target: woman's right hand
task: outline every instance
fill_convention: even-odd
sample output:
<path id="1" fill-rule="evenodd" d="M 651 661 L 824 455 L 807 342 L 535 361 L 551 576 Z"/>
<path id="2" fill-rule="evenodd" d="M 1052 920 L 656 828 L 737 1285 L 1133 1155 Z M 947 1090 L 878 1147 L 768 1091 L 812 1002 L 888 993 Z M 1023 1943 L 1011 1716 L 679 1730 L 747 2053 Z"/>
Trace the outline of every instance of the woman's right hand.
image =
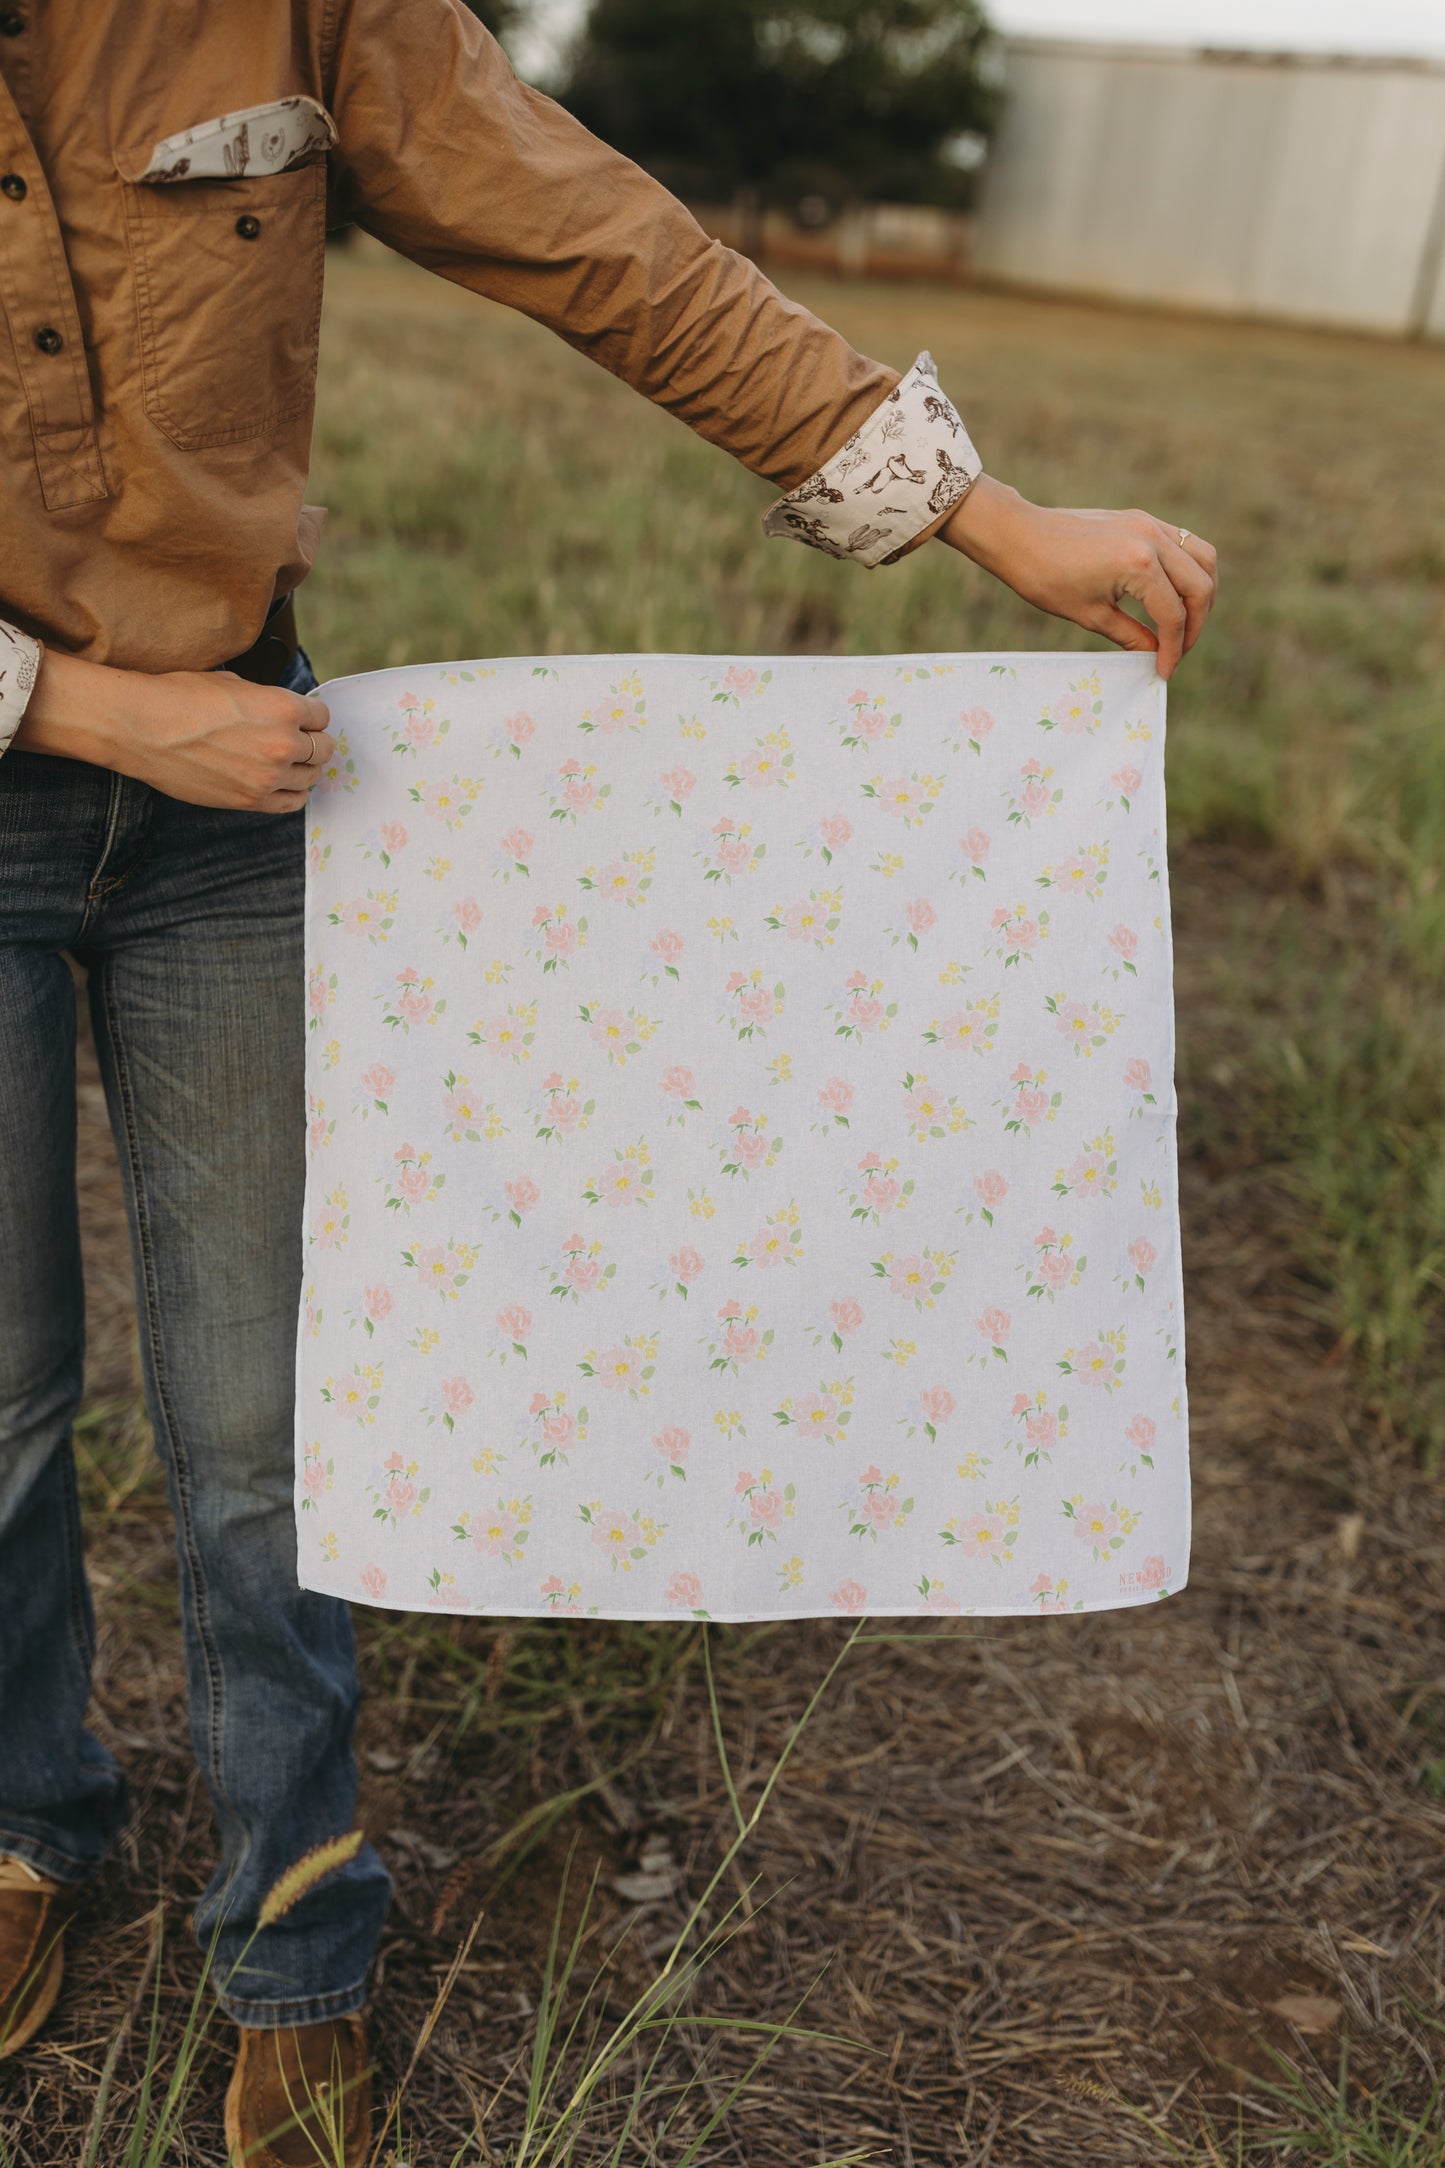
<path id="1" fill-rule="evenodd" d="M 47 651 L 13 747 L 106 766 L 181 801 L 212 807 L 282 813 L 301 807 L 334 749 L 327 708 L 317 700 L 278 687 L 257 685 L 226 671 L 173 672 L 156 675 L 118 669 Z"/>

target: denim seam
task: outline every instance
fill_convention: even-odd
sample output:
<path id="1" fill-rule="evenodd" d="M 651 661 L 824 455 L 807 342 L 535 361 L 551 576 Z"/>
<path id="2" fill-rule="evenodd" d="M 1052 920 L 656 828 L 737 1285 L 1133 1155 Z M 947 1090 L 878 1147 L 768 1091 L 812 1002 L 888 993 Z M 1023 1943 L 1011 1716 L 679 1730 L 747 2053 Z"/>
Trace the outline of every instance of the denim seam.
<path id="1" fill-rule="evenodd" d="M 77 1885 L 86 1880 L 94 1870 L 94 1863 L 80 1861 L 32 1837 L 0 1828 L 0 1858 L 7 1857 L 17 1859 L 50 1879 L 69 1885 Z"/>
<path id="2" fill-rule="evenodd" d="M 116 798 L 116 819 L 108 831 L 100 858 L 88 884 L 86 900 L 87 916 L 91 905 L 104 903 L 130 882 L 147 860 L 152 839 L 154 801 L 151 793 L 147 791 L 144 809 L 144 829 L 139 845 L 130 862 L 122 872 L 108 879 L 101 879 L 106 859 L 113 844 L 126 779 L 118 775 L 114 780 L 122 787 Z"/>
<path id="3" fill-rule="evenodd" d="M 126 1152 L 135 1207 L 147 1336 L 155 1378 L 158 1409 L 164 1423 L 176 1487 L 179 1529 L 192 1584 L 198 1630 L 208 1683 L 208 1737 L 211 1775 L 221 1799 L 228 1797 L 223 1772 L 223 1675 L 209 1615 L 203 1571 L 194 1537 L 190 1476 L 169 1387 L 157 1293 L 155 1266 L 134 1099 L 117 1009 L 113 1001 L 109 972 L 101 965 L 101 990 L 125 1131 Z M 249 1841 L 243 1834 L 242 1861 Z"/>
<path id="4" fill-rule="evenodd" d="M 248 1999 L 217 1990 L 217 2000 L 233 2022 L 259 2029 L 277 2029 L 355 2014 L 365 2007 L 367 1978 L 365 1973 L 359 1980 L 344 1988 L 331 1991 L 325 1995 L 272 2000 Z"/>
<path id="5" fill-rule="evenodd" d="M 65 1500 L 65 1540 L 69 1550 L 69 1590 L 68 1611 L 73 1650 L 80 1658 L 86 1678 L 90 1678 L 94 1663 L 95 1634 L 87 1600 L 83 1537 L 74 1453 L 72 1445 L 64 1454 L 62 1472 Z"/>
<path id="6" fill-rule="evenodd" d="M 99 854 L 93 870 L 87 879 L 83 912 L 74 939 L 78 942 L 90 924 L 92 907 L 101 899 L 97 885 L 116 837 L 123 798 L 123 779 L 117 772 L 110 776 L 105 829 Z"/>

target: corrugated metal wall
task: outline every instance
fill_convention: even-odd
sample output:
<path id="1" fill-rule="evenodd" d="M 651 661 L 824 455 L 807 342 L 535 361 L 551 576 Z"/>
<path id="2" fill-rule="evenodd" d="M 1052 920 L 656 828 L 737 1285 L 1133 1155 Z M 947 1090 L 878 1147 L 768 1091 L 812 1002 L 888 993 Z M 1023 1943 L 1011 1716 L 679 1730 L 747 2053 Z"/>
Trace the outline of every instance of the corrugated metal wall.
<path id="1" fill-rule="evenodd" d="M 987 275 L 1034 286 L 1195 308 L 1282 317 L 1403 334 L 1425 330 L 1445 336 L 1445 66 L 1166 51 L 1017 40 L 1007 46 L 1008 111 L 991 157 L 978 236 L 977 265 Z"/>

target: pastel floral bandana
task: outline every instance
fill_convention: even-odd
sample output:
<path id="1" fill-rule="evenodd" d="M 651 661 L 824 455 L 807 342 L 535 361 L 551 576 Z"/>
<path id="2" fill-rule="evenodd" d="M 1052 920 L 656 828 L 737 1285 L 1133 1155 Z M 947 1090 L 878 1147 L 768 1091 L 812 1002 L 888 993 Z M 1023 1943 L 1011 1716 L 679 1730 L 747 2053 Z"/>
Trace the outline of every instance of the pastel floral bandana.
<path id="1" fill-rule="evenodd" d="M 326 686 L 338 748 L 314 796 L 307 906 L 309 1148 L 296 1488 L 302 1584 L 356 1601 L 493 1614 L 732 1619 L 870 1613 L 1083 1611 L 1155 1601 L 1186 1581 L 1189 1507 L 1175 1152 L 1170 924 L 1164 842 L 1164 696 L 1150 657 L 1021 655 L 853 659 L 601 657 L 404 668 Z"/>

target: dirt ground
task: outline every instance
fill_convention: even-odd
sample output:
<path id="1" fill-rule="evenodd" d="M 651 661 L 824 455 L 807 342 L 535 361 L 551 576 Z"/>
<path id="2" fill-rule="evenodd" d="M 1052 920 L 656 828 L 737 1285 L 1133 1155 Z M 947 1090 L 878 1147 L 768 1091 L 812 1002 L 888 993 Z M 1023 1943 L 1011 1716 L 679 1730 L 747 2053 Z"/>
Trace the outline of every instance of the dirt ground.
<path id="1" fill-rule="evenodd" d="M 1235 1006 L 1222 985 L 1237 914 L 1269 912 L 1271 871 L 1201 847 L 1175 867 L 1196 1544 L 1188 1589 L 1155 1609 L 1062 1619 L 910 1622 L 855 1649 L 800 1744 L 740 1877 L 748 1917 L 701 1991 L 706 2012 L 782 2018 L 815 1980 L 802 2020 L 844 2041 L 784 2044 L 701 2159 L 787 2168 L 852 2148 L 897 2168 L 1108 2168 L 1169 2158 L 1158 2124 L 1195 2158 L 1202 2103 L 1228 2131 L 1242 2096 L 1249 2131 L 1292 2120 L 1264 2091 L 1281 2056 L 1332 2078 L 1345 2035 L 1354 2082 L 1424 2100 L 1445 2014 L 1445 1809 L 1422 1775 L 1445 1750 L 1445 1495 L 1369 1417 L 1290 1257 L 1288 1197 L 1229 1145 Z M 400 2075 L 438 1982 L 480 1906 L 472 1953 L 405 2098 L 407 2168 L 446 2168 L 486 2108 L 484 2161 L 505 2159 L 519 2125 L 525 2051 L 562 1864 L 575 1837 L 578 1875 L 600 1870 L 593 1962 L 631 1921 L 614 1996 L 641 1982 L 731 1834 L 698 1653 L 698 1628 L 408 1621 L 358 1614 L 371 1692 L 361 1742 L 366 1818 L 398 1876 L 374 2005 L 384 2087 Z M 111 2102 L 117 2129 L 132 2110 L 150 2011 L 136 1993 L 166 1900 L 157 1972 L 166 2042 L 175 2040 L 199 1970 L 183 1926 L 212 1851 L 208 1813 L 187 1752 L 166 1508 L 133 1450 L 112 1447 L 88 1477 L 91 1549 L 101 1626 L 96 1722 L 134 1776 L 137 1812 L 117 1857 L 83 1900 L 68 1988 L 42 2045 L 0 2075 L 0 2131 L 18 2168 L 68 2168 L 81 2157 L 100 2065 L 124 2025 Z M 712 1631 L 727 1739 L 746 1805 L 845 1630 L 829 1623 Z M 93 1400 L 114 1406 L 132 1392 L 133 1339 L 123 1218 L 98 1084 L 88 1068 L 80 1085 Z M 513 1818 L 627 1760 L 623 1772 L 562 1812 L 528 1851 L 486 1856 Z M 224 2034 L 201 2076 L 183 2159 L 218 2163 Z M 677 2077 L 718 2037 L 695 2031 L 677 2042 Z M 708 2069 L 737 2070 L 745 2051 L 723 2043 Z"/>

